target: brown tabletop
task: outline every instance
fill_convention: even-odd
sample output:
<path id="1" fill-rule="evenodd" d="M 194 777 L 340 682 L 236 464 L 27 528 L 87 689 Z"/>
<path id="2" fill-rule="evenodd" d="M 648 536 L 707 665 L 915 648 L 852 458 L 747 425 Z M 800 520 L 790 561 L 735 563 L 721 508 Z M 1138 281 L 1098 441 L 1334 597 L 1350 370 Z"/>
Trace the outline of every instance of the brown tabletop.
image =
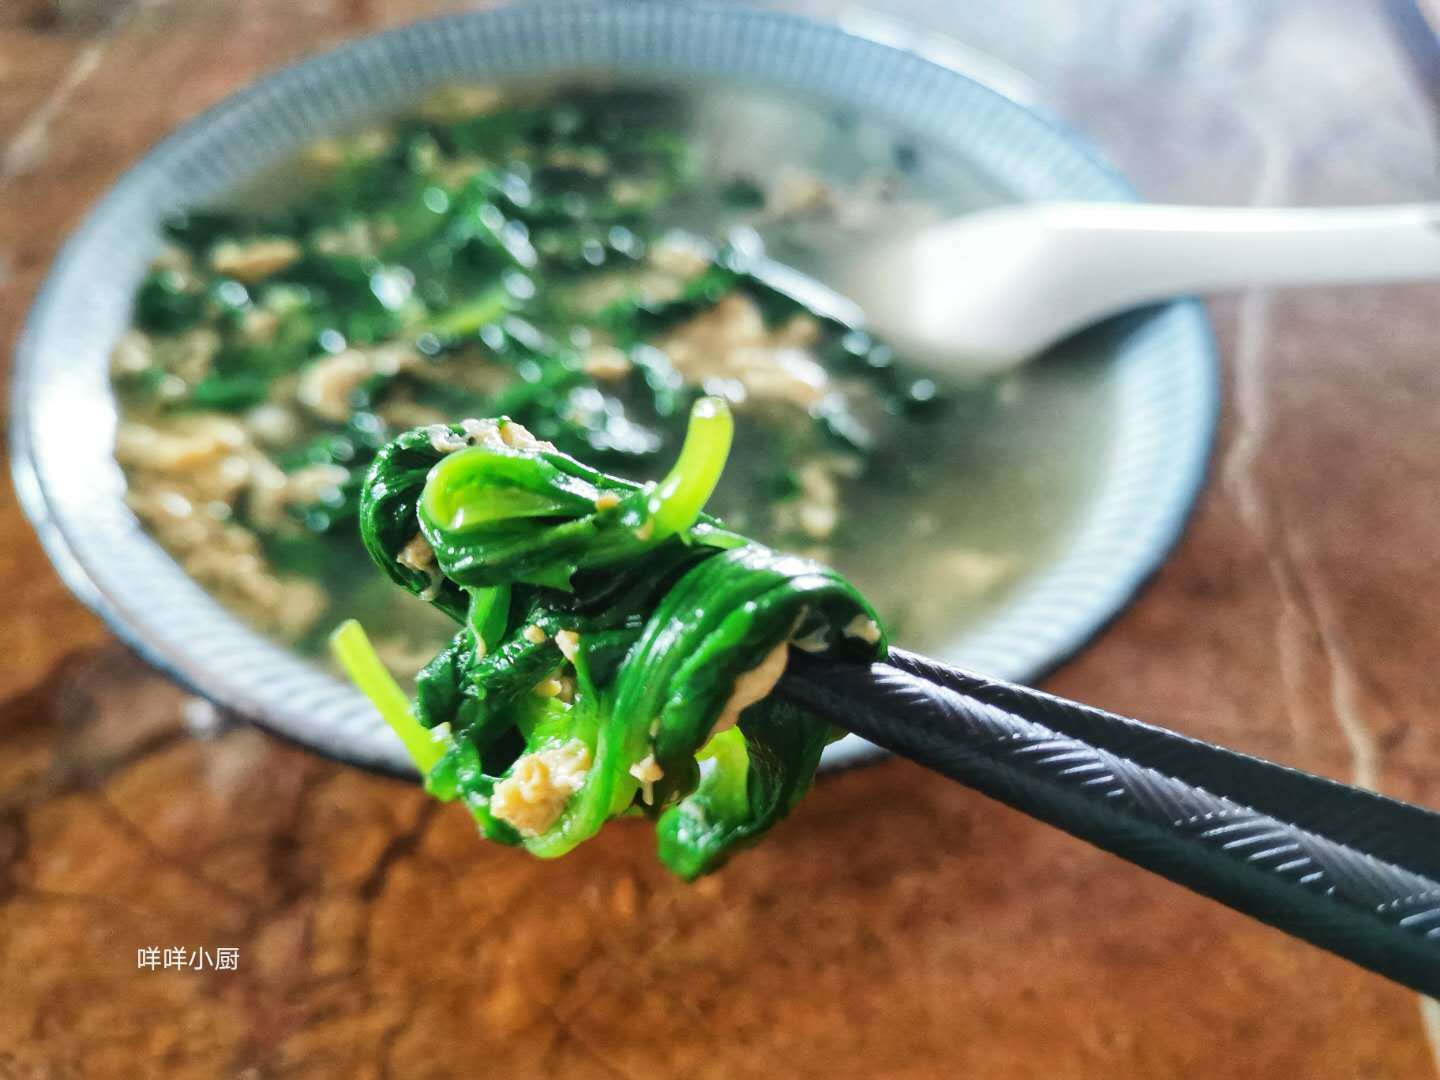
<path id="1" fill-rule="evenodd" d="M 0 517 L 0 1076 L 1080 1077 L 1430 1077 L 1440 1069 L 1440 1006 L 1221 908 L 899 760 L 826 780 L 766 844 L 694 887 L 669 879 L 656 864 L 650 829 L 621 823 L 565 860 L 548 864 L 478 842 L 463 811 L 429 805 L 413 787 L 333 765 L 245 727 L 212 728 L 213 715 L 127 653 L 59 583 L 6 488 Z M 1224 418 L 1209 487 L 1178 551 L 1130 610 L 1048 683 L 1055 691 L 1397 796 L 1440 804 L 1440 371 L 1435 286 L 1249 294 L 1212 305 L 1226 368 Z M 1037 0 L 987 5 L 905 2 L 894 6 L 1024 70 L 1052 106 L 1092 135 L 1151 198 L 1218 203 L 1372 203 L 1437 197 L 1432 106 L 1379 0 L 1262 4 L 1247 0 Z M 0 341 L 9 344 L 62 236 L 126 165 L 169 129 L 267 69 L 356 35 L 458 4 L 418 0 L 0 0 Z M 237 949 L 237 971 L 212 970 L 221 949 Z M 158 970 L 140 967 L 138 949 L 160 949 Z M 165 970 L 164 950 L 202 966 Z"/>

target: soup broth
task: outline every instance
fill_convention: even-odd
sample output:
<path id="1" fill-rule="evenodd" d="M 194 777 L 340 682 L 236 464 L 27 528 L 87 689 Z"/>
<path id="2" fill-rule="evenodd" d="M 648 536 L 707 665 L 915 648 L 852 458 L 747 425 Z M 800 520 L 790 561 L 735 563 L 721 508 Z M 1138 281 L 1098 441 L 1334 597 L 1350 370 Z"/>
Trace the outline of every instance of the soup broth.
<path id="1" fill-rule="evenodd" d="M 823 280 L 835 256 L 897 228 L 1004 200 L 976 171 L 852 115 L 735 86 L 694 89 L 592 80 L 574 84 L 449 87 L 408 112 L 320 142 L 219 209 L 180 216 L 137 297 L 135 323 L 116 348 L 112 363 L 123 419 L 116 445 L 135 513 L 192 576 L 259 629 L 311 652 L 339 619 L 357 615 L 373 628 L 380 654 L 398 675 L 411 675 L 451 634 L 445 620 L 374 573 L 355 530 L 355 496 L 372 453 L 401 430 L 503 413 L 564 451 L 634 480 L 658 479 L 675 458 L 689 405 L 702 392 L 727 397 L 737 417 L 736 453 L 708 510 L 765 543 L 827 561 L 861 586 L 902 644 L 932 650 L 986 612 L 1058 546 L 1094 472 L 1104 383 L 1083 376 L 1084 362 L 1042 365 L 1002 381 L 963 385 L 912 368 L 866 332 L 832 322 L 748 276 L 735 235 L 760 237 L 769 255 Z"/>

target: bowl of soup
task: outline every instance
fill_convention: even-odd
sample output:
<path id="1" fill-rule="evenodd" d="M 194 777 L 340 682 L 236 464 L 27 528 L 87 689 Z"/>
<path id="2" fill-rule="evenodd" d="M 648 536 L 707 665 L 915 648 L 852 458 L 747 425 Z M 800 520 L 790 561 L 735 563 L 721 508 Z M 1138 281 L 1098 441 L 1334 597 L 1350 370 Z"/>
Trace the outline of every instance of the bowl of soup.
<path id="1" fill-rule="evenodd" d="M 405 755 L 368 706 L 325 662 L 322 640 L 345 617 L 363 618 L 386 665 L 402 680 L 413 675 L 452 631 L 429 607 L 376 575 L 356 531 L 356 496 L 374 452 L 401 431 L 503 414 L 562 450 L 633 480 L 657 479 L 675 459 L 690 404 L 703 393 L 725 397 L 736 417 L 735 453 L 709 512 L 766 543 L 832 563 L 872 599 L 894 641 L 1007 679 L 1033 678 L 1078 648 L 1124 604 L 1173 543 L 1203 475 L 1215 408 L 1215 352 L 1199 306 L 1181 301 L 1099 326 L 1004 380 L 966 380 L 915 366 L 863 328 L 778 291 L 746 272 L 744 252 L 756 248 L 822 282 L 838 256 L 896 230 L 1008 201 L 1134 198 L 1126 183 L 1065 129 L 961 72 L 822 24 L 725 5 L 556 3 L 456 16 L 381 34 L 276 74 L 191 122 L 129 171 L 68 242 L 30 316 L 18 355 L 12 435 L 21 498 L 64 578 L 144 655 L 209 698 L 328 754 L 402 772 Z M 857 759 L 868 747 L 850 738 L 829 749 L 831 763 Z"/>

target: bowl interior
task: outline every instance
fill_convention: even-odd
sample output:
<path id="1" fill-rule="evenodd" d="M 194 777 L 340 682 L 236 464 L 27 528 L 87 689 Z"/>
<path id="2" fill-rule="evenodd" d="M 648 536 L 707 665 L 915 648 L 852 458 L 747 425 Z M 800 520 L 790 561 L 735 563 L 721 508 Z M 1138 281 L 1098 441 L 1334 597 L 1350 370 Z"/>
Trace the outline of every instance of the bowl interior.
<path id="1" fill-rule="evenodd" d="M 109 348 L 128 322 L 133 291 L 157 245 L 157 223 L 177 209 L 214 202 L 282 162 L 315 138 L 412 102 L 430 88 L 452 81 L 524 79 L 588 72 L 716 87 L 715 135 L 763 161 L 768 143 L 807 117 L 840 118 L 856 139 L 880 139 L 917 149 L 921 178 L 945 213 L 1010 199 L 1131 199 L 1130 188 L 1063 128 L 953 69 L 802 19 L 717 5 L 546 3 L 446 18 L 367 39 L 272 76 L 200 117 L 157 148 L 119 182 L 68 243 L 35 305 L 19 348 L 12 455 L 21 498 L 65 580 L 137 649 L 197 691 L 319 751 L 372 767 L 408 772 L 403 752 L 363 698 L 323 669 L 257 634 L 217 604 L 144 534 L 123 502 L 124 479 L 112 456 L 117 410 L 108 383 Z M 1183 301 L 1098 327 L 1024 373 L 1006 422 L 954 427 L 920 452 L 958 463 L 950 482 L 977 511 L 965 527 L 1000 544 L 1029 544 L 1028 568 L 1012 586 L 962 610 L 947 611 L 946 565 L 919 568 L 914 602 L 939 605 L 943 631 L 900 641 L 1002 678 L 1031 679 L 1078 648 L 1125 603 L 1173 543 L 1203 475 L 1215 411 L 1215 358 L 1207 323 L 1197 304 Z M 827 752 L 831 764 L 857 760 L 874 749 L 850 737 Z M 889 572 L 883 565 L 841 566 L 863 587 Z"/>

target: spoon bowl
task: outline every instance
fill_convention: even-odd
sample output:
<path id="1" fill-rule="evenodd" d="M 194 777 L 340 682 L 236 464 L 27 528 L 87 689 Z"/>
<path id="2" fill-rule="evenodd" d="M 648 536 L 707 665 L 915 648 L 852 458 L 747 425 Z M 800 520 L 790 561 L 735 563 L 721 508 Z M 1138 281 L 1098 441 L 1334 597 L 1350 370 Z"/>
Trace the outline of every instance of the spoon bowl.
<path id="1" fill-rule="evenodd" d="M 896 237 L 853 258 L 840 272 L 838 285 L 876 330 L 910 358 L 951 374 L 992 375 L 1017 367 L 1064 338 L 1105 317 L 1161 299 L 1253 287 L 1408 281 L 1440 277 L 1440 205 L 1306 209 L 1212 208 L 1130 203 L 1044 202 L 989 209 Z"/>

